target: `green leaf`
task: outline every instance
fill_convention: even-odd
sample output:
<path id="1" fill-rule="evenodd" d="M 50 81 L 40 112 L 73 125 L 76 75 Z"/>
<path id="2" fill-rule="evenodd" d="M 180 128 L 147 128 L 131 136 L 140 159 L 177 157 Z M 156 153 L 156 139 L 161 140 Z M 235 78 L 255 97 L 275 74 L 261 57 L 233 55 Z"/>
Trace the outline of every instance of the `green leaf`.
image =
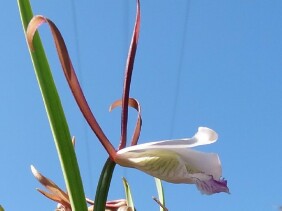
<path id="1" fill-rule="evenodd" d="M 133 200 L 131 193 L 130 187 L 126 179 L 124 177 L 123 179 L 123 183 L 125 191 L 126 199 L 128 208 L 129 207 L 133 209 L 131 210 L 135 210 Z"/>
<path id="2" fill-rule="evenodd" d="M 4 211 L 4 209 L 0 204 L 0 211 Z"/>
<path id="3" fill-rule="evenodd" d="M 101 173 L 98 185 L 96 191 L 94 211 L 105 211 L 106 203 L 109 189 L 112 177 L 112 176 L 116 163 L 109 158 L 108 158 L 105 164 Z"/>
<path id="4" fill-rule="evenodd" d="M 41 92 L 55 143 L 64 177 L 71 204 L 73 211 L 82 211 L 87 209 L 83 187 L 78 165 L 73 145 L 72 145 L 70 133 L 59 97 L 51 72 L 43 47 L 38 33 L 36 33 L 33 40 L 34 51 L 30 51 L 30 53 L 34 68 Z M 24 31 L 26 31 L 29 21 L 32 19 L 33 15 L 29 0 L 18 0 L 18 4 Z"/>
<path id="5" fill-rule="evenodd" d="M 165 203 L 164 192 L 161 180 L 159 178 L 155 178 L 155 181 L 157 189 L 159 200 L 159 201 L 165 208 Z M 160 207 L 160 211 L 165 211 L 165 210 L 161 205 Z"/>

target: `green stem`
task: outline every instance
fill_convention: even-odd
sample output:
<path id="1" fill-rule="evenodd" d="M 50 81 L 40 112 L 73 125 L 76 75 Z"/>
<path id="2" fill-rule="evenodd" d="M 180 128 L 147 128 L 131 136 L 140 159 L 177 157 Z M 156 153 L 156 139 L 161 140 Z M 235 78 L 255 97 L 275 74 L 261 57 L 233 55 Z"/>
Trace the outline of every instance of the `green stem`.
<path id="1" fill-rule="evenodd" d="M 101 173 L 98 185 L 96 191 L 96 193 L 94 205 L 94 211 L 105 211 L 106 203 L 110 185 L 112 177 L 112 176 L 116 163 L 109 158 L 108 158 L 105 164 Z"/>

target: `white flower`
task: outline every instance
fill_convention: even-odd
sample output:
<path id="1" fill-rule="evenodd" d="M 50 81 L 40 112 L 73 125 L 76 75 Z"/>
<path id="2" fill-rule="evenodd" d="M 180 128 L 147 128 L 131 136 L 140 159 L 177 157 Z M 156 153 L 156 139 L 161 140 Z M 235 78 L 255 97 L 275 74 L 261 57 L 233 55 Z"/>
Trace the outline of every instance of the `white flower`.
<path id="1" fill-rule="evenodd" d="M 221 192 L 225 192 L 229 193 L 229 190 L 227 186 L 227 181 L 221 178 L 222 173 L 221 164 L 218 155 L 213 153 L 206 153 L 193 150 L 189 148 L 213 143 L 217 140 L 218 136 L 215 131 L 205 127 L 199 127 L 198 132 L 191 138 L 187 138 L 176 140 L 170 140 L 147 143 L 128 147 L 120 150 L 117 152 L 115 160 L 119 165 L 138 169 L 150 175 L 171 183 L 183 183 L 196 184 L 200 191 L 205 194 L 211 194 Z"/>

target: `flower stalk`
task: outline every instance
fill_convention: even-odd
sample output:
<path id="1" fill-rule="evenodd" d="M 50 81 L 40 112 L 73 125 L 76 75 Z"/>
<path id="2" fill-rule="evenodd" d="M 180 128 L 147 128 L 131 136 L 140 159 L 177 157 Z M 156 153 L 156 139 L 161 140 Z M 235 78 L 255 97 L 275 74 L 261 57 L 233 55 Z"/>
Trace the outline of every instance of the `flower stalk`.
<path id="1" fill-rule="evenodd" d="M 64 73 L 70 88 L 77 103 L 81 111 L 89 125 L 96 135 L 112 159 L 114 158 L 116 151 L 100 127 L 89 106 L 80 85 L 73 67 L 71 60 L 69 56 L 68 51 L 63 38 L 60 32 L 54 23 L 49 19 L 43 16 L 38 15 L 33 17 L 29 23 L 27 30 L 27 39 L 30 49 L 34 52 L 33 42 L 33 38 L 37 29 L 44 23 L 48 24 L 51 30 L 57 51 L 62 67 Z"/>

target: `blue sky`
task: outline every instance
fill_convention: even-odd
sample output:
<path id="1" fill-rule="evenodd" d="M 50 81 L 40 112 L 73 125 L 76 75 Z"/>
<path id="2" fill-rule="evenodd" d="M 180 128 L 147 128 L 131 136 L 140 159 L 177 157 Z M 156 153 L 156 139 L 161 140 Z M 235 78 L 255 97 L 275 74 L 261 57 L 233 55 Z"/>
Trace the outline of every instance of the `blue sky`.
<path id="1" fill-rule="evenodd" d="M 143 126 L 139 142 L 143 143 L 149 141 L 193 136 L 199 126 L 206 126 L 214 129 L 219 135 L 219 140 L 214 145 L 198 147 L 198 150 L 219 153 L 223 168 L 223 175 L 228 181 L 231 194 L 217 194 L 210 196 L 201 195 L 194 185 L 179 185 L 164 183 L 168 210 L 210 211 L 243 210 L 276 210 L 282 203 L 282 164 L 281 160 L 282 138 L 282 2 L 278 0 L 268 1 L 246 1 L 170 0 L 141 1 L 141 31 L 130 95 L 138 99 L 142 107 Z M 42 186 L 33 178 L 29 168 L 31 164 L 62 187 L 64 183 L 48 122 L 23 33 L 16 1 L 7 1 L 2 4 L 5 9 L 0 13 L 1 23 L 0 59 L 1 63 L 0 92 L 1 141 L 0 154 L 1 177 L 0 184 L 0 203 L 8 210 L 54 210 L 55 204 L 41 196 L 34 188 Z M 108 113 L 109 104 L 121 97 L 124 69 L 135 13 L 135 1 L 123 0 L 85 1 L 31 1 L 35 14 L 42 14 L 54 21 L 62 32 L 88 101 L 101 126 L 114 145 L 118 145 L 120 133 L 120 108 Z M 43 25 L 40 32 L 63 104 L 71 132 L 77 139 L 76 150 L 82 174 L 86 195 L 93 199 L 100 171 L 107 156 L 97 139 L 84 120 L 76 105 L 63 76 L 48 27 Z M 121 178 L 125 175 L 131 186 L 137 210 L 159 210 L 157 204 L 150 198 L 157 195 L 153 178 L 136 170 L 116 167 L 108 199 L 124 198 Z M 133 130 L 137 112 L 130 110 L 129 132 Z"/>

